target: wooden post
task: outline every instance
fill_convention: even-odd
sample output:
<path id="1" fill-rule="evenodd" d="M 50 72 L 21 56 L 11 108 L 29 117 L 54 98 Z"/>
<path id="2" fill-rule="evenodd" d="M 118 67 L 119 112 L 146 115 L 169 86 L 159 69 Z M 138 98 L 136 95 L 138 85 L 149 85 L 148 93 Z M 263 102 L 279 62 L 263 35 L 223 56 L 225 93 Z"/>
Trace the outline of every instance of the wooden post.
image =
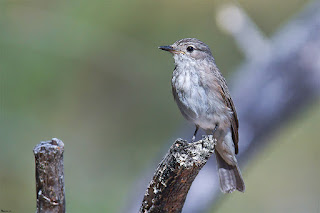
<path id="1" fill-rule="evenodd" d="M 51 141 L 40 142 L 33 150 L 35 156 L 36 176 L 37 207 L 37 213 L 65 213 L 65 199 L 64 176 L 64 170 L 63 159 L 64 145 L 62 141 L 54 137 Z"/>

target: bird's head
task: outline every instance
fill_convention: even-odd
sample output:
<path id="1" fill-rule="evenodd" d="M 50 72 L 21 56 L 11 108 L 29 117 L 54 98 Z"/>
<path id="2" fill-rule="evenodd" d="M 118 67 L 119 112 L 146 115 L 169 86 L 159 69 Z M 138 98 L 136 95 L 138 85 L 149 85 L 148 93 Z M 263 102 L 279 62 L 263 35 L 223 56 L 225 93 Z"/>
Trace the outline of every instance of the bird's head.
<path id="1" fill-rule="evenodd" d="M 199 40 L 195 38 L 185 38 L 175 42 L 174 44 L 166 46 L 160 46 L 159 49 L 167 51 L 173 54 L 173 56 L 176 62 L 178 61 L 176 60 L 183 60 L 187 59 L 196 60 L 213 59 L 213 57 L 210 48 L 206 44 Z"/>

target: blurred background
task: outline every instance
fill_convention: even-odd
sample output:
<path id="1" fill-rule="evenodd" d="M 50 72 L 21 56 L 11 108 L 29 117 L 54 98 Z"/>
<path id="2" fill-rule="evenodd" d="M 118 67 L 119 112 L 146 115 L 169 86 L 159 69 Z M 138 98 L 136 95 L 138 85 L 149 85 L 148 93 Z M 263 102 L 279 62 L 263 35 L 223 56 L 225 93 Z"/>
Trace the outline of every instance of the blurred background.
<path id="1" fill-rule="evenodd" d="M 65 171 L 66 207 L 68 212 L 118 212 L 123 210 L 136 182 L 150 166 L 156 165 L 175 138 L 182 137 L 179 133 L 186 126 L 190 126 L 182 117 L 171 95 L 171 76 L 174 66 L 172 57 L 156 48 L 161 45 L 168 45 L 183 37 L 196 37 L 210 46 L 219 68 L 227 79 L 244 59 L 244 55 L 233 40 L 219 25 L 217 17 L 219 10 L 227 1 L 218 0 L 184 1 L 150 1 L 145 0 L 123 1 L 108 0 L 72 1 L 0 0 L 0 209 L 16 212 L 35 212 L 36 201 L 33 147 L 41 141 L 57 137 L 65 143 Z M 320 212 L 319 130 L 320 110 L 318 101 L 304 110 L 272 138 L 273 142 L 247 166 L 243 173 L 247 187 L 246 194 L 234 193 L 208 212 L 295 212 Z M 247 13 L 268 38 L 309 2 L 304 0 L 262 1 L 240 0 L 236 1 Z"/>

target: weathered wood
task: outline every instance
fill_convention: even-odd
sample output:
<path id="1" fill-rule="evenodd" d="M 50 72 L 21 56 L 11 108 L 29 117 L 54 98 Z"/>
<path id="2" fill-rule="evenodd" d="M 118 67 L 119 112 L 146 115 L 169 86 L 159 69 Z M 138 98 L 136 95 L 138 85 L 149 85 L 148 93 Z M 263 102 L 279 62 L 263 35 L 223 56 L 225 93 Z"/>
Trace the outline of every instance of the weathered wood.
<path id="1" fill-rule="evenodd" d="M 58 139 L 54 138 L 50 141 L 42 142 L 36 146 L 33 150 L 35 156 L 36 176 L 37 207 L 37 213 L 65 213 L 65 199 L 64 176 L 64 168 L 63 161 L 64 145 L 62 141 Z"/>
<path id="2" fill-rule="evenodd" d="M 205 138 L 194 143 L 189 143 L 185 140 L 179 139 L 172 145 L 169 151 L 159 165 L 146 191 L 140 210 L 141 213 L 161 213 L 168 212 L 172 213 L 181 212 L 188 192 L 193 181 L 202 167 L 206 164 L 207 161 L 214 151 L 215 141 L 211 138 Z"/>

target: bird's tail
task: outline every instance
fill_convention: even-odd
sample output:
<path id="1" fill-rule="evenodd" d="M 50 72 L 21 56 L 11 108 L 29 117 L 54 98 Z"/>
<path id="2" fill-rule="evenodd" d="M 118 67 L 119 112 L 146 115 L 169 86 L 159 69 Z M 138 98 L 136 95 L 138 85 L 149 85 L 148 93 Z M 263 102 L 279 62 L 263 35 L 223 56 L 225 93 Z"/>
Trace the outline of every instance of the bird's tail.
<path id="1" fill-rule="evenodd" d="M 234 166 L 227 164 L 226 162 L 217 151 L 215 151 L 215 155 L 217 160 L 219 179 L 220 179 L 220 187 L 222 192 L 225 193 L 230 193 L 236 190 L 243 192 L 245 191 L 245 187 L 243 179 L 239 168 L 237 164 Z"/>

